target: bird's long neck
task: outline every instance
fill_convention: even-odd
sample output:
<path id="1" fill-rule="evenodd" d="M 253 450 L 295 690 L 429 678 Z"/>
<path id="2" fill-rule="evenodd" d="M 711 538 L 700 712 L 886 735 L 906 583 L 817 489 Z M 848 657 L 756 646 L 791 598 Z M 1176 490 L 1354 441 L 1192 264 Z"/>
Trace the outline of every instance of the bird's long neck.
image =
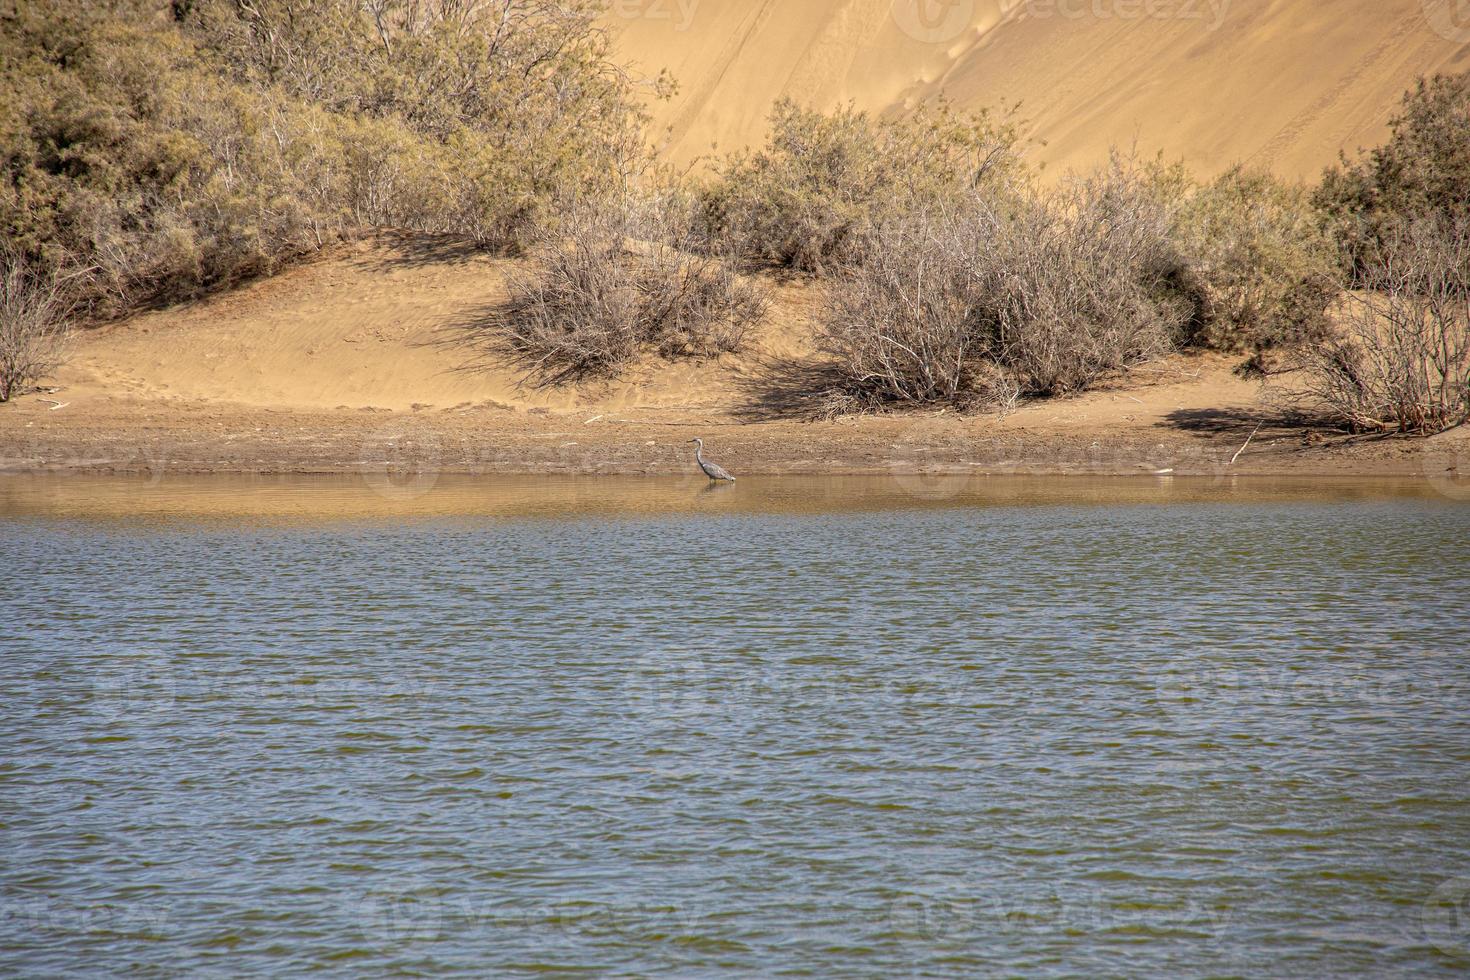
<path id="1" fill-rule="evenodd" d="M 702 455 L 702 444 L 696 443 L 696 459 L 698 463 L 703 464 Z"/>

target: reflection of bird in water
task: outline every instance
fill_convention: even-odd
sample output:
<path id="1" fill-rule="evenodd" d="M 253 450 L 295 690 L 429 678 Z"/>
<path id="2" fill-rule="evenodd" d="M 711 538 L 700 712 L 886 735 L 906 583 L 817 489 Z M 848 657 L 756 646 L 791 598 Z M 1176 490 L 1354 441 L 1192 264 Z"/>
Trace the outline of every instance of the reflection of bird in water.
<path id="1" fill-rule="evenodd" d="M 703 442 L 701 438 L 694 438 L 689 441 L 696 444 L 696 461 L 705 474 L 712 480 L 735 482 L 736 478 L 717 464 L 704 459 L 702 455 Z"/>

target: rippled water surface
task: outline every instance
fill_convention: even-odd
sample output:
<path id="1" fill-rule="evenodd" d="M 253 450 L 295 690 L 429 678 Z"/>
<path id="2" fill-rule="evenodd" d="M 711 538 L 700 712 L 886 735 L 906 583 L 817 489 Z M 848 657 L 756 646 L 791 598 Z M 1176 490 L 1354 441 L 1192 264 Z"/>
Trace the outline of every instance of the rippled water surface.
<path id="1" fill-rule="evenodd" d="M 0 974 L 471 974 L 567 970 L 614 974 L 1457 975 L 1470 963 L 1470 506 L 1421 483 L 907 479 L 746 480 L 712 492 L 689 480 L 507 480 L 368 487 L 341 481 L 148 481 L 14 478 L 0 482 Z"/>

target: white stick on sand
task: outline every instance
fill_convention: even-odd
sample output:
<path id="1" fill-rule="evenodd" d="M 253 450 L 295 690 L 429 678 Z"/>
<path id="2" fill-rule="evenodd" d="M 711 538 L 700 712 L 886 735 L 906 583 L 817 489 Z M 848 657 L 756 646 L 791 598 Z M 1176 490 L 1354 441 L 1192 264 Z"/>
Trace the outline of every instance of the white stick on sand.
<path id="1" fill-rule="evenodd" d="M 1264 423 L 1262 420 L 1256 427 L 1241 448 L 1236 452 L 1227 465 L 1233 465 L 1240 456 L 1250 444 Z"/>

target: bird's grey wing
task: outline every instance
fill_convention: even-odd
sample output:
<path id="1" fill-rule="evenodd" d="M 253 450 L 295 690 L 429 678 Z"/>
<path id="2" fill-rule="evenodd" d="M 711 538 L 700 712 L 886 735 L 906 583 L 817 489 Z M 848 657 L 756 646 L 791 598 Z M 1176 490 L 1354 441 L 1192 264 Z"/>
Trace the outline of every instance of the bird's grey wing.
<path id="1" fill-rule="evenodd" d="M 707 462 L 706 466 L 708 474 L 713 478 L 718 479 L 733 481 L 736 479 L 724 469 L 717 464 Z"/>

